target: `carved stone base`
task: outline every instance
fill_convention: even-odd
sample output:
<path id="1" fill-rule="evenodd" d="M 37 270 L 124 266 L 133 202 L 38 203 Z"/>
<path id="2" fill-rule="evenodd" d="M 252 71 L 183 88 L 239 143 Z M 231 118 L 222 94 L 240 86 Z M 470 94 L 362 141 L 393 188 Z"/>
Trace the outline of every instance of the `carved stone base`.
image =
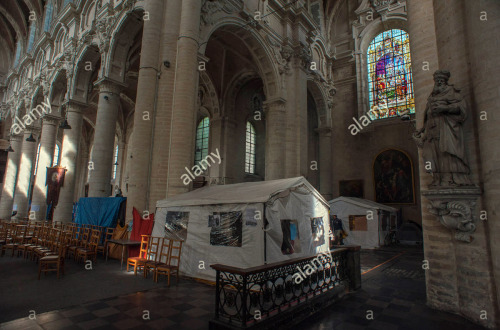
<path id="1" fill-rule="evenodd" d="M 473 239 L 472 235 L 475 231 L 476 227 L 475 223 L 476 219 L 476 206 L 477 200 L 481 195 L 481 189 L 475 187 L 451 188 L 446 188 L 427 190 L 422 191 L 422 195 L 430 200 L 429 211 L 437 217 L 437 218 L 445 227 L 455 231 L 455 239 L 470 243 Z"/>

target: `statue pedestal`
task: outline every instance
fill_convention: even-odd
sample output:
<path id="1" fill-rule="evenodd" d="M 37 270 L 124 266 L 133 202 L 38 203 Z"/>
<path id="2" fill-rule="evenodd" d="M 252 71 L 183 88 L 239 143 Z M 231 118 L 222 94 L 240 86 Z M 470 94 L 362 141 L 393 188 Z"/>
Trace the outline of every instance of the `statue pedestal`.
<path id="1" fill-rule="evenodd" d="M 476 204 L 478 199 L 481 195 L 481 190 L 474 185 L 469 187 L 456 187 L 431 189 L 422 191 L 422 195 L 426 197 L 431 203 L 428 207 L 430 212 L 435 215 L 442 225 L 452 230 L 455 230 L 455 239 L 461 241 L 470 243 L 473 239 L 472 235 L 475 231 L 476 227 L 475 223 L 476 219 Z"/>

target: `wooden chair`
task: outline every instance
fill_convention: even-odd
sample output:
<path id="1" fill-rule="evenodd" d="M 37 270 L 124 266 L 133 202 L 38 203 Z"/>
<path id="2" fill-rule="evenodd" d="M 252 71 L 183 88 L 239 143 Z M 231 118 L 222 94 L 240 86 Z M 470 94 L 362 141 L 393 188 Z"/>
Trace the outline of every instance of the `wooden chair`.
<path id="1" fill-rule="evenodd" d="M 153 272 L 154 277 L 155 277 L 156 269 L 158 266 L 164 265 L 168 265 L 169 264 L 170 252 L 172 243 L 171 239 L 164 237 L 166 238 L 162 238 L 162 241 L 159 255 L 158 256 L 157 260 L 153 261 L 152 260 L 148 261 L 144 264 L 144 277 L 146 278 L 149 271 L 150 270 L 154 271 Z"/>
<path id="2" fill-rule="evenodd" d="M 150 236 L 148 235 L 141 235 L 141 239 L 140 252 L 138 257 L 129 257 L 127 260 L 127 273 L 129 270 L 129 266 L 133 266 L 134 268 L 134 275 L 138 274 L 137 273 L 138 263 L 140 262 L 144 262 L 148 261 L 147 257 L 149 242 Z"/>
<path id="3" fill-rule="evenodd" d="M 78 233 L 76 240 L 77 241 L 72 241 L 72 244 L 68 247 L 67 252 L 69 258 L 71 253 L 72 254 L 75 261 L 76 261 L 77 257 L 77 249 L 81 247 L 85 248 L 88 244 L 89 239 L 90 235 L 90 228 L 86 227 L 82 227 Z"/>
<path id="4" fill-rule="evenodd" d="M 147 260 L 145 261 L 139 261 L 138 264 L 138 268 L 143 267 L 143 275 L 146 279 L 147 277 L 147 273 L 150 268 L 155 268 L 153 267 L 147 267 L 146 264 L 151 263 L 149 264 L 155 265 L 158 260 L 158 257 L 160 253 L 161 239 L 163 238 L 159 237 L 151 237 L 150 240 L 147 256 Z"/>
<path id="5" fill-rule="evenodd" d="M 2 256 L 5 250 L 11 249 L 12 253 L 11 257 L 13 257 L 15 252 L 21 244 L 23 244 L 25 239 L 27 228 L 27 226 L 23 225 L 15 225 L 14 227 L 14 231 L 12 231 L 11 240 L 11 241 L 2 246 Z"/>
<path id="6" fill-rule="evenodd" d="M 3 247 L 6 243 L 7 245 L 7 240 L 9 236 L 9 232 L 10 228 L 9 227 L 4 225 L 1 229 L 0 227 L 0 252 L 2 255 L 3 257 Z"/>
<path id="7" fill-rule="evenodd" d="M 155 274 L 154 276 L 155 282 L 158 282 L 158 275 L 167 275 L 167 285 L 170 286 L 170 278 L 171 274 L 175 274 L 177 283 L 179 278 L 179 270 L 181 258 L 181 254 L 183 241 L 177 240 L 172 240 L 172 244 L 171 244 L 169 260 L 167 265 L 160 265 L 155 268 Z"/>
<path id="8" fill-rule="evenodd" d="M 58 248 L 57 254 L 49 255 L 44 256 L 40 258 L 39 263 L 38 279 L 39 281 L 42 272 L 46 273 L 52 271 L 56 271 L 58 280 L 61 272 L 64 276 L 64 263 L 65 255 L 66 251 L 65 250 L 66 246 L 62 243 Z"/>
<path id="9" fill-rule="evenodd" d="M 107 250 L 109 240 L 112 239 L 115 229 L 116 228 L 107 228 L 105 232 L 104 233 L 104 240 L 103 244 L 98 245 L 98 247 L 97 251 L 102 253 L 103 255 L 104 256 Z"/>
<path id="10" fill-rule="evenodd" d="M 76 249 L 76 259 L 78 262 L 81 258 L 84 263 L 87 259 L 88 260 L 90 256 L 94 262 L 96 261 L 97 251 L 98 244 L 100 235 L 99 234 L 99 230 L 95 229 L 93 231 L 92 229 L 92 234 L 88 243 L 87 243 L 85 247 Z"/>
<path id="11" fill-rule="evenodd" d="M 31 238 L 29 243 L 27 242 L 23 244 L 21 244 L 18 248 L 18 252 L 17 256 L 20 257 L 18 256 L 22 253 L 25 260 L 28 256 L 28 248 L 36 246 L 36 244 L 34 242 L 36 237 L 38 237 L 41 227 L 39 226 L 34 226 L 33 230 L 31 233 Z"/>

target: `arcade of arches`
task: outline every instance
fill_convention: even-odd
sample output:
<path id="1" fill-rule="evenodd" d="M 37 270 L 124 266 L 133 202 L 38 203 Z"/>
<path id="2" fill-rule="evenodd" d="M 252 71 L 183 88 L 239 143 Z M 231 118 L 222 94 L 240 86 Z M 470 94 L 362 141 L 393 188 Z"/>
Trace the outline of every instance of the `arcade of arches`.
<path id="1" fill-rule="evenodd" d="M 108 197 L 119 187 L 127 200 L 127 218 L 131 218 L 132 209 L 154 212 L 156 201 L 206 185 L 225 184 L 305 176 L 327 200 L 346 194 L 398 206 L 404 219 L 423 226 L 428 304 L 435 308 L 457 313 L 489 328 L 499 324 L 500 250 L 498 212 L 499 187 L 498 116 L 495 112 L 500 69 L 495 60 L 500 52 L 498 38 L 500 6 L 495 0 L 223 0 L 5 0 L 0 3 L 0 85 L 2 150 L 0 154 L 1 180 L 0 219 L 25 218 L 71 221 L 74 203 L 81 197 Z M 472 242 L 462 243 L 427 210 L 429 203 L 422 193 L 430 182 L 420 152 L 411 137 L 413 118 L 418 128 L 423 125 L 425 104 L 434 84 L 432 73 L 440 68 L 452 72 L 450 82 L 460 87 L 469 107 L 469 118 L 464 125 L 466 152 L 470 163 L 472 181 L 482 190 L 477 202 L 476 230 Z M 46 170 L 56 164 L 67 169 L 57 206 L 47 212 Z M 222 158 L 186 185 L 180 177 L 216 149 Z M 479 220 L 480 209 L 489 214 L 486 221 Z M 410 116 L 410 122 L 400 120 L 403 113 Z M 52 111 L 36 113 L 38 106 Z"/>

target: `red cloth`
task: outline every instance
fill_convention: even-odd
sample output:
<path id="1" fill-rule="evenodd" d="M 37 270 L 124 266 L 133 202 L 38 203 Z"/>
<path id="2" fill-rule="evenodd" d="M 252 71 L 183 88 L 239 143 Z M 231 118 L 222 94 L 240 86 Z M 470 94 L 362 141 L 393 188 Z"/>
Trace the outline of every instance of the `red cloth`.
<path id="1" fill-rule="evenodd" d="M 142 217 L 135 207 L 133 209 L 133 226 L 130 238 L 132 240 L 141 241 L 141 235 L 151 235 L 153 227 L 154 221 L 154 213 L 150 214 L 148 219 L 142 218 Z M 129 248 L 129 257 L 135 257 L 139 256 L 140 247 L 138 246 L 130 247 Z"/>

